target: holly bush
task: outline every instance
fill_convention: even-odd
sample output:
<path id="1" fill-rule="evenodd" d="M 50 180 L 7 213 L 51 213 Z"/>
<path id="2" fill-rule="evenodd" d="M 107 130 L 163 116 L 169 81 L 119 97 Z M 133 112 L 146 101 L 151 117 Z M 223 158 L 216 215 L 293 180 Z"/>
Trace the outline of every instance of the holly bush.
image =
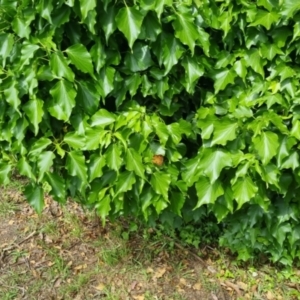
<path id="1" fill-rule="evenodd" d="M 262 253 L 283 264 L 290 264 L 300 256 L 299 242 L 300 234 L 300 179 L 299 156 L 300 122 L 299 66 L 300 60 L 300 2 L 293 0 L 126 0 L 122 1 L 98 0 L 0 0 L 0 184 L 8 184 L 14 169 L 30 180 L 24 191 L 27 200 L 38 212 L 42 212 L 44 193 L 48 192 L 57 202 L 64 203 L 69 196 L 88 207 L 95 208 L 103 220 L 107 217 L 131 216 L 152 224 L 158 220 L 179 229 L 182 224 L 205 226 L 205 218 L 212 215 L 225 231 L 220 240 L 221 245 L 228 247 L 245 260 Z"/>

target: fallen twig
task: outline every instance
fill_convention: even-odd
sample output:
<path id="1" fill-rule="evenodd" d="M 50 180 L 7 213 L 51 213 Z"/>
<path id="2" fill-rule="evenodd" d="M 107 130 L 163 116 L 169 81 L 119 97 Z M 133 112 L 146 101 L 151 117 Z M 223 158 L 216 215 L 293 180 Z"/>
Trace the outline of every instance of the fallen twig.
<path id="1" fill-rule="evenodd" d="M 229 281 L 224 281 L 224 284 L 233 289 L 234 289 L 238 296 L 241 297 L 242 295 L 242 294 L 238 286 L 234 284 Z"/>

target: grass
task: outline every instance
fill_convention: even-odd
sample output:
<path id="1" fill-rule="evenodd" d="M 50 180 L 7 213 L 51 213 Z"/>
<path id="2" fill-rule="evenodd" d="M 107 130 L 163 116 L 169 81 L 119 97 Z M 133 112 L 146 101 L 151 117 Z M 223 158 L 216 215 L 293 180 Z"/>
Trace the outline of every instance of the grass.
<path id="1" fill-rule="evenodd" d="M 45 212 L 39 217 L 31 210 L 20 194 L 22 183 L 11 186 L 1 190 L 0 213 L 2 220 L 0 227 L 0 299 L 22 299 L 23 293 L 29 299 L 101 299 L 135 299 L 139 300 L 156 299 L 214 299 L 212 295 L 223 299 L 219 295 L 222 290 L 228 295 L 229 299 L 238 299 L 235 290 L 226 283 L 230 282 L 239 288 L 242 295 L 241 299 L 300 299 L 299 282 L 300 273 L 298 269 L 281 270 L 269 265 L 256 266 L 237 263 L 229 256 L 220 252 L 216 249 L 212 249 L 211 254 L 203 257 L 211 268 L 215 270 L 213 274 L 201 266 L 188 249 L 183 250 L 165 238 L 161 232 L 155 233 L 141 230 L 131 224 L 125 227 L 123 222 L 119 221 L 114 224 L 109 224 L 104 228 L 100 226 L 92 213 L 84 212 L 74 203 L 70 203 L 65 207 L 59 207 L 47 198 Z M 11 247 L 9 251 L 4 251 L 5 247 Z M 30 236 L 24 243 L 17 244 Z"/>

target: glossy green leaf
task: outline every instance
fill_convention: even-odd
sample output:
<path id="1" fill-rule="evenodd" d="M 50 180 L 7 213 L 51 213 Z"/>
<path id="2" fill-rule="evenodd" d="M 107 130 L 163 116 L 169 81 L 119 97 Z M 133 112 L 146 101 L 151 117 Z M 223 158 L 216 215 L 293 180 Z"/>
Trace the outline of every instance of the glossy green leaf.
<path id="1" fill-rule="evenodd" d="M 101 197 L 97 203 L 96 206 L 97 212 L 100 217 L 102 220 L 103 226 L 105 223 L 105 218 L 106 218 L 108 214 L 111 209 L 110 202 L 111 204 L 111 199 L 109 195 L 104 196 L 106 197 Z"/>
<path id="2" fill-rule="evenodd" d="M 159 34 L 161 33 L 162 29 L 158 19 L 155 13 L 150 12 L 149 11 L 143 21 L 143 23 L 141 28 L 141 32 L 138 39 L 149 40 L 153 42 L 155 42 L 156 41 Z"/>
<path id="3" fill-rule="evenodd" d="M 60 78 L 64 78 L 63 77 L 69 81 L 72 82 L 74 81 L 74 74 L 70 67 L 68 66 L 66 58 L 65 58 L 61 52 L 54 52 L 51 56 L 50 61 L 50 65 L 52 73 L 56 76 Z"/>
<path id="4" fill-rule="evenodd" d="M 44 207 L 44 192 L 42 187 L 38 185 L 27 185 L 24 191 L 24 194 L 26 198 L 29 203 L 35 210 L 40 215 Z"/>
<path id="5" fill-rule="evenodd" d="M 81 44 L 76 44 L 66 49 L 66 51 L 71 61 L 76 67 L 76 68 L 84 73 L 86 73 L 93 74 L 93 66 L 91 56 L 89 52 L 87 51 L 86 47 Z"/>
<path id="6" fill-rule="evenodd" d="M 124 173 L 120 174 L 120 175 L 116 184 L 116 195 L 123 193 L 127 191 L 131 190 L 133 185 L 136 181 L 135 177 L 133 172 L 125 171 Z"/>
<path id="7" fill-rule="evenodd" d="M 0 166 L 0 184 L 3 185 L 1 184 L 5 185 L 9 183 L 10 181 L 9 177 L 12 167 L 12 166 L 6 163 L 2 163 L 1 161 Z"/>
<path id="8" fill-rule="evenodd" d="M 196 42 L 198 38 L 198 34 L 196 26 L 195 26 L 193 18 L 188 14 L 186 14 L 176 13 L 174 22 L 172 22 L 173 27 L 175 31 L 175 35 L 181 42 L 189 47 L 193 56 L 194 50 Z"/>
<path id="9" fill-rule="evenodd" d="M 58 202 L 61 203 L 65 203 L 66 201 L 66 194 L 65 190 L 66 188 L 64 179 L 56 173 L 46 172 L 45 175 L 45 177 L 47 181 L 51 187 L 50 195 Z"/>
<path id="10" fill-rule="evenodd" d="M 99 104 L 100 98 L 100 96 L 92 83 L 87 81 L 86 82 L 82 81 L 83 82 L 77 82 L 77 95 L 76 100 L 80 103 L 86 113 L 90 114 L 94 114 L 97 110 Z"/>
<path id="11" fill-rule="evenodd" d="M 93 154 L 90 158 L 90 160 L 88 166 L 89 180 L 92 181 L 96 178 L 101 177 L 103 173 L 102 169 L 105 167 L 106 163 L 106 161 L 105 156 L 97 154 Z"/>
<path id="12" fill-rule="evenodd" d="M 152 174 L 151 179 L 151 185 L 156 193 L 161 195 L 165 198 L 164 199 L 168 201 L 169 198 L 168 195 L 169 186 L 171 182 L 171 177 L 169 174 L 158 172 L 156 172 Z"/>
<path id="13" fill-rule="evenodd" d="M 224 121 L 217 122 L 214 124 L 214 128 L 212 141 L 211 145 L 215 145 L 218 144 L 222 145 L 226 145 L 228 141 L 232 141 L 232 140 L 236 139 L 236 131 L 238 127 L 238 124 L 233 122 L 229 120 L 222 120 Z"/>
<path id="14" fill-rule="evenodd" d="M 258 10 L 256 15 L 255 18 L 254 22 L 253 22 L 249 25 L 253 26 L 260 25 L 264 26 L 268 31 L 270 29 L 272 24 L 276 22 L 277 22 L 280 17 L 280 15 L 274 11 L 270 11 L 270 12 L 263 10 Z"/>
<path id="15" fill-rule="evenodd" d="M 264 78 L 264 75 L 263 62 L 260 55 L 258 50 L 253 49 L 248 52 L 246 57 L 245 58 L 246 61 L 249 67 L 251 67 L 254 71 L 258 73 Z"/>
<path id="16" fill-rule="evenodd" d="M 46 148 L 51 144 L 51 140 L 47 138 L 43 137 L 41 137 L 41 138 L 35 141 L 32 145 L 29 151 L 29 155 L 33 157 L 39 154 Z"/>
<path id="17" fill-rule="evenodd" d="M 146 70 L 148 68 L 153 65 L 153 62 L 151 56 L 149 47 L 140 43 L 136 42 L 133 47 L 132 52 L 127 54 L 125 58 L 125 66 L 132 72 L 137 72 Z"/>
<path id="18" fill-rule="evenodd" d="M 43 101 L 39 99 L 35 99 L 27 102 L 23 107 L 23 109 L 28 117 L 29 121 L 33 124 L 34 128 L 34 133 L 36 136 L 39 130 L 39 124 L 42 120 L 43 115 L 44 115 L 43 105 Z"/>
<path id="19" fill-rule="evenodd" d="M 238 75 L 239 76 L 240 76 L 244 81 L 247 74 L 247 70 L 245 60 L 241 59 L 242 60 L 238 60 L 235 62 L 233 67 L 235 71 Z"/>
<path id="20" fill-rule="evenodd" d="M 123 161 L 122 157 L 121 156 L 121 151 L 118 145 L 117 144 L 113 144 L 111 145 L 110 145 L 106 152 L 105 157 L 106 155 L 106 161 L 109 168 L 116 171 L 117 172 L 119 172 L 119 170 Z"/>
<path id="21" fill-rule="evenodd" d="M 183 180 L 187 183 L 188 186 L 192 186 L 193 183 L 197 181 L 199 177 L 199 173 L 200 163 L 201 159 L 200 156 L 197 156 L 187 161 L 184 165 L 183 170 L 181 175 Z"/>
<path id="22" fill-rule="evenodd" d="M 294 170 L 298 168 L 300 164 L 299 163 L 299 156 L 297 152 L 293 151 L 294 152 L 289 153 L 289 155 L 283 162 L 280 167 L 281 167 L 281 169 L 290 169 Z"/>
<path id="23" fill-rule="evenodd" d="M 91 126 L 99 126 L 104 127 L 115 122 L 116 120 L 116 116 L 104 109 L 101 109 L 93 115 L 91 119 Z"/>
<path id="24" fill-rule="evenodd" d="M 54 85 L 50 91 L 51 96 L 52 94 L 53 100 L 51 101 L 51 105 L 48 109 L 51 115 L 59 120 L 62 120 L 67 121 L 69 118 L 71 114 L 72 110 L 75 105 L 75 102 L 76 92 L 72 84 L 64 80 L 60 80 Z"/>
<path id="25" fill-rule="evenodd" d="M 8 57 L 12 50 L 14 42 L 14 38 L 12 34 L 6 34 L 2 33 L 1 35 L 0 33 L 0 57 L 2 61 L 2 65 L 4 69 L 6 62 L 6 58 Z"/>
<path id="26" fill-rule="evenodd" d="M 204 73 L 204 69 L 200 64 L 199 62 L 194 59 L 196 58 L 189 57 L 185 57 L 185 58 L 182 62 L 183 67 L 185 68 L 185 72 L 186 82 L 185 86 L 188 92 L 192 92 L 194 83 L 196 83 L 197 79 L 203 75 Z"/>
<path id="27" fill-rule="evenodd" d="M 24 157 L 22 157 L 19 161 L 17 165 L 19 171 L 21 175 L 25 176 L 31 179 L 35 180 L 36 178 L 32 170 L 32 168 L 30 164 L 28 163 Z"/>
<path id="28" fill-rule="evenodd" d="M 284 0 L 282 6 L 282 14 L 287 15 L 285 16 L 289 17 L 293 16 L 299 9 L 300 11 L 300 3 L 298 1 L 290 0 Z"/>
<path id="29" fill-rule="evenodd" d="M 14 20 L 12 22 L 12 28 L 17 35 L 21 38 L 29 38 L 29 33 L 30 35 L 31 31 L 29 24 L 22 18 L 18 16 L 15 16 Z"/>
<path id="30" fill-rule="evenodd" d="M 85 136 L 81 135 L 76 132 L 68 132 L 64 137 L 64 142 L 66 143 L 72 148 L 77 150 L 78 149 L 82 149 L 84 148 L 86 143 L 86 139 Z"/>
<path id="31" fill-rule="evenodd" d="M 99 84 L 100 87 L 102 92 L 102 96 L 105 97 L 113 90 L 114 86 L 115 69 L 111 67 L 106 67 L 108 68 L 103 68 L 100 73 L 100 77 Z"/>
<path id="32" fill-rule="evenodd" d="M 126 6 L 126 7 L 120 9 L 117 14 L 115 19 L 117 24 L 118 29 L 124 34 L 128 41 L 130 47 L 131 49 L 133 45 L 139 34 L 141 30 L 141 26 L 143 21 L 144 15 L 138 10 L 134 7 L 130 7 Z"/>
<path id="33" fill-rule="evenodd" d="M 171 195 L 170 204 L 170 209 L 176 214 L 182 217 L 181 210 L 185 202 L 185 199 L 183 193 L 175 192 L 174 191 Z"/>
<path id="34" fill-rule="evenodd" d="M 93 10 L 96 6 L 96 0 L 79 0 L 80 4 L 80 8 L 82 19 L 82 20 L 86 19 L 87 16 L 89 11 Z"/>
<path id="35" fill-rule="evenodd" d="M 225 167 L 229 167 L 232 166 L 232 161 L 230 153 L 225 151 L 221 149 L 205 149 L 202 154 L 202 155 L 199 166 L 204 174 L 207 175 L 211 182 L 212 183 L 214 183 L 219 177 L 221 172 Z"/>
<path id="36" fill-rule="evenodd" d="M 240 179 L 234 184 L 232 188 L 233 190 L 233 195 L 236 200 L 238 204 L 237 210 L 238 209 L 240 209 L 243 205 L 245 203 L 249 202 L 251 198 L 253 198 L 256 194 L 258 190 L 258 187 L 253 183 L 252 179 L 248 176 L 247 176 L 242 179 Z"/>
<path id="37" fill-rule="evenodd" d="M 82 152 L 83 151 L 72 151 L 67 154 L 66 168 L 71 176 L 77 176 L 84 183 L 88 182 L 87 181 L 87 167 L 85 162 L 85 158 Z"/>
<path id="38" fill-rule="evenodd" d="M 158 60 L 160 66 L 164 64 L 165 70 L 165 74 L 169 73 L 173 66 L 177 64 L 184 51 L 183 47 L 180 43 L 174 36 L 170 34 L 162 33 L 155 44 L 153 50 Z"/>
<path id="39" fill-rule="evenodd" d="M 231 70 L 223 70 L 223 71 L 216 73 L 214 76 L 215 84 L 214 82 L 215 93 L 217 93 L 221 90 L 224 90 L 228 84 L 234 84 L 235 77 L 236 77 L 235 73 Z"/>
<path id="40" fill-rule="evenodd" d="M 258 153 L 264 165 L 268 164 L 272 158 L 276 155 L 278 147 L 279 147 L 278 137 L 275 133 L 267 131 L 265 132 L 261 132 L 263 133 L 259 136 L 253 138 L 254 146 Z"/>
<path id="41" fill-rule="evenodd" d="M 195 187 L 196 187 L 198 199 L 197 203 L 194 209 L 195 209 L 205 204 L 212 204 L 216 201 L 219 196 L 223 195 L 224 191 L 220 182 L 221 181 L 215 181 L 212 185 L 209 179 L 205 177 L 200 177 L 196 183 Z"/>
<path id="42" fill-rule="evenodd" d="M 4 92 L 5 98 L 8 104 L 12 106 L 15 110 L 19 112 L 19 107 L 21 103 L 21 102 L 18 95 L 19 95 L 19 92 L 17 88 L 16 87 L 16 82 L 11 82 L 11 83 L 10 87 L 4 90 Z"/>
<path id="43" fill-rule="evenodd" d="M 116 13 L 115 5 L 111 5 L 107 10 L 106 13 L 101 16 L 100 21 L 102 25 L 105 34 L 106 42 L 107 44 L 108 42 L 108 40 L 112 33 L 116 30 L 117 26 L 115 21 Z"/>
<path id="44" fill-rule="evenodd" d="M 44 175 L 44 173 L 49 171 L 53 164 L 53 161 L 55 157 L 54 153 L 50 151 L 43 151 L 38 157 L 37 161 L 37 165 L 39 169 L 39 175 L 38 179 L 40 182 Z"/>
<path id="45" fill-rule="evenodd" d="M 126 168 L 128 171 L 132 171 L 138 176 L 145 179 L 145 175 L 144 174 L 145 168 L 143 165 L 141 156 L 132 148 L 128 148 L 126 154 L 125 162 L 126 164 Z"/>
<path id="46" fill-rule="evenodd" d="M 53 8 L 52 1 L 50 0 L 41 0 L 37 6 L 37 8 L 43 18 L 47 20 L 50 23 L 52 23 L 51 15 Z"/>

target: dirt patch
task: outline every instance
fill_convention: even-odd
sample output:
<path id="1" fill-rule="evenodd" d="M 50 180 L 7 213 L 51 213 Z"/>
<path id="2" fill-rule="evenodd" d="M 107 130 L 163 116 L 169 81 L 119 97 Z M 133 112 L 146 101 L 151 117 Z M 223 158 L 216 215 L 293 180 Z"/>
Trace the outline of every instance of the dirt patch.
<path id="1" fill-rule="evenodd" d="M 147 242 L 138 236 L 125 241 L 121 236 L 123 230 L 121 222 L 113 225 L 108 223 L 104 229 L 92 214 L 84 212 L 80 206 L 73 202 L 69 202 L 63 209 L 50 199 L 46 199 L 46 207 L 41 217 L 37 216 L 24 200 L 19 192 L 15 191 L 14 196 L 8 200 L 17 205 L 15 210 L 10 211 L 3 219 L 0 225 L 0 299 L 121 299 L 219 299 L 220 287 L 215 279 L 211 278 L 209 289 L 203 285 L 202 277 L 204 273 L 199 263 L 180 249 L 170 249 L 160 241 Z M 5 201 L 8 201 L 7 192 Z"/>

